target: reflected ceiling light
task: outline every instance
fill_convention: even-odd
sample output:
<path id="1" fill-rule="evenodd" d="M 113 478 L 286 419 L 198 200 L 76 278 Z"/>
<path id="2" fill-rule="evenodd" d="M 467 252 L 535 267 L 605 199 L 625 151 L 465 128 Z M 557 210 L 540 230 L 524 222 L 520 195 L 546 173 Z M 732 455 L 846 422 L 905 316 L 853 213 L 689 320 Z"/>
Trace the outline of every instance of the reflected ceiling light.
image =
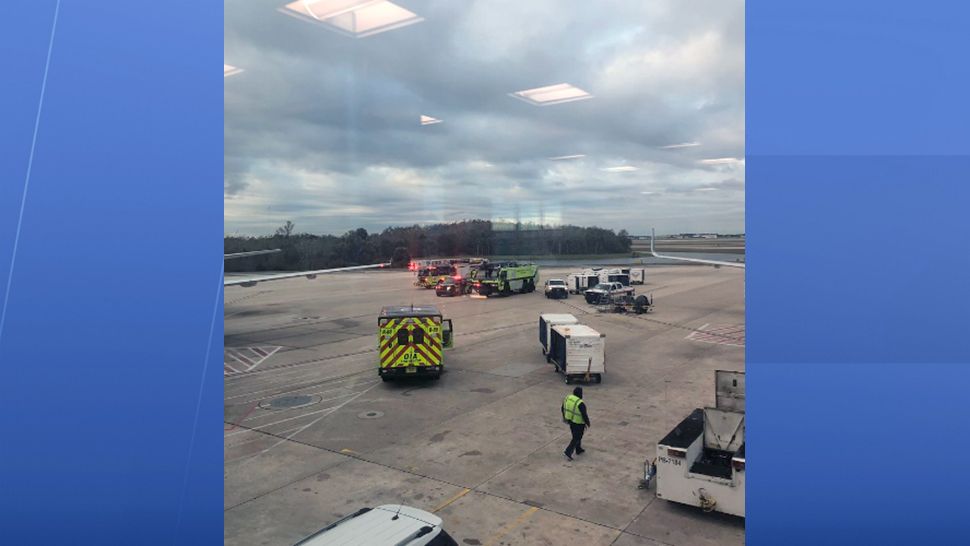
<path id="1" fill-rule="evenodd" d="M 711 159 L 704 159 L 699 161 L 699 163 L 707 165 L 720 165 L 740 163 L 742 160 L 735 158 L 713 158 Z"/>
<path id="2" fill-rule="evenodd" d="M 700 142 L 685 142 L 687 143 L 671 144 L 673 145 L 662 146 L 661 149 L 675 149 L 700 146 Z"/>
<path id="3" fill-rule="evenodd" d="M 382 0 L 298 0 L 286 5 L 283 9 L 289 9 L 311 17 L 317 20 L 322 20 L 356 10 L 369 5 L 377 3 Z"/>
<path id="4" fill-rule="evenodd" d="M 224 77 L 228 77 L 237 74 L 241 73 L 243 70 L 240 68 L 229 65 L 224 63 Z"/>
<path id="5" fill-rule="evenodd" d="M 423 18 L 410 11 L 387 0 L 296 0 L 280 8 L 281 12 L 306 20 L 322 24 L 326 27 L 350 36 L 361 38 L 423 21 Z"/>
<path id="6" fill-rule="evenodd" d="M 591 94 L 568 83 L 563 83 L 554 85 L 526 90 L 511 93 L 510 95 L 531 104 L 541 106 L 564 103 L 592 98 Z"/>
<path id="7" fill-rule="evenodd" d="M 572 155 L 568 155 L 552 157 L 548 158 L 548 159 L 556 161 L 563 160 L 568 160 L 577 159 L 581 158 L 586 157 L 586 154 L 576 154 Z"/>
<path id="8" fill-rule="evenodd" d="M 611 172 L 615 173 L 620 172 L 631 172 L 639 170 L 633 166 L 625 165 L 623 166 L 618 166 L 606 168 L 602 169 L 607 172 Z"/>
<path id="9" fill-rule="evenodd" d="M 420 122 L 422 126 L 440 123 L 443 121 L 441 120 L 430 116 L 424 115 L 420 115 Z"/>

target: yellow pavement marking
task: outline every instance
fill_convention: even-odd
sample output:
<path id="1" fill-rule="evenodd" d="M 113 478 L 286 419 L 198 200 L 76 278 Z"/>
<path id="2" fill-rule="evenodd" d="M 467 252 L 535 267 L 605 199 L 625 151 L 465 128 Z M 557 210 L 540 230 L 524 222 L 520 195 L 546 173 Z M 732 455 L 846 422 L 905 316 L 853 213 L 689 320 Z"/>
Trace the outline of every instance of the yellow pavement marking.
<path id="1" fill-rule="evenodd" d="M 441 504 L 440 504 L 430 512 L 435 513 L 451 504 L 459 499 L 472 490 L 468 488 L 464 488 L 464 489 Z"/>
<path id="2" fill-rule="evenodd" d="M 521 524 L 540 509 L 537 507 L 531 507 L 520 515 L 514 520 L 489 538 L 484 544 L 484 546 L 491 546 Z"/>
<path id="3" fill-rule="evenodd" d="M 356 454 L 356 452 L 355 451 L 348 448 L 345 448 L 340 450 L 342 454 L 343 453 Z"/>

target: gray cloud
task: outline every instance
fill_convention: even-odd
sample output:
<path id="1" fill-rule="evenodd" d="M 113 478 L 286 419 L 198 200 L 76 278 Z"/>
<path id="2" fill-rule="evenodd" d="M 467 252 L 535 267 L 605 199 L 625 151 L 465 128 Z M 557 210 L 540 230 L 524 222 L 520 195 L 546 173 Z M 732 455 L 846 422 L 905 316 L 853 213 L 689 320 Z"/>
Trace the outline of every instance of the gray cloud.
<path id="1" fill-rule="evenodd" d="M 717 0 L 575 2 L 558 0 L 398 1 L 426 21 L 359 40 L 276 12 L 284 1 L 235 1 L 226 2 L 225 61 L 246 70 L 225 80 L 225 231 L 265 234 L 289 218 L 303 231 L 340 232 L 360 226 L 372 230 L 400 224 L 482 218 L 594 224 L 641 233 L 655 225 L 659 230 L 743 231 L 743 163 L 708 165 L 699 160 L 744 156 L 744 2 Z M 508 92 L 568 81 L 594 94 L 590 100 L 539 108 L 513 99 Z M 609 173 L 601 169 L 622 164 L 636 166 L 635 172 Z M 583 159 L 550 162 L 547 157 L 586 153 Z M 441 124 L 420 126 L 421 113 L 441 119 Z M 667 145 L 698 141 L 699 146 L 665 149 Z"/>

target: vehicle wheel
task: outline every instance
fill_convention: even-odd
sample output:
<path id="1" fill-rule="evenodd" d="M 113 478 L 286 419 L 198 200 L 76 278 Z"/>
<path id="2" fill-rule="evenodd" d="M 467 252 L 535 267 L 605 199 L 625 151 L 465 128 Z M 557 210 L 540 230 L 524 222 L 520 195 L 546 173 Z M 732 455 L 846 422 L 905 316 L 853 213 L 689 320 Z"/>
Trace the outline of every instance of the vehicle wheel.
<path id="1" fill-rule="evenodd" d="M 546 357 L 546 361 L 551 364 L 552 362 L 551 356 L 547 354 Z"/>
<path id="2" fill-rule="evenodd" d="M 381 378 L 383 382 L 387 382 L 389 381 L 389 377 L 385 375 L 381 375 Z"/>
<path id="3" fill-rule="evenodd" d="M 568 375 L 566 375 L 565 378 L 565 384 L 569 385 L 570 384 L 572 383 L 572 378 Z"/>
<path id="4" fill-rule="evenodd" d="M 602 380 L 601 374 L 595 374 L 594 379 L 594 380 L 596 384 L 600 384 Z"/>
<path id="5" fill-rule="evenodd" d="M 439 373 L 434 375 L 433 378 L 435 381 L 440 380 L 441 376 L 440 371 Z"/>

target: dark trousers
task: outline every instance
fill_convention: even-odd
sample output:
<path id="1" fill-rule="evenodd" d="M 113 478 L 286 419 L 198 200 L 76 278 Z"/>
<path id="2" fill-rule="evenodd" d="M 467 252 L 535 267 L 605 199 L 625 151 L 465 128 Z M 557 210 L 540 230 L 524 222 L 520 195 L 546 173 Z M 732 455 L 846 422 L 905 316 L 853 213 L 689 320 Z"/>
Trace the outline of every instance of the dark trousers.
<path id="1" fill-rule="evenodd" d="M 585 424 L 581 424 L 569 423 L 572 436 L 571 440 L 565 451 L 565 453 L 571 457 L 574 451 L 583 451 L 581 444 L 582 439 L 585 429 Z"/>

